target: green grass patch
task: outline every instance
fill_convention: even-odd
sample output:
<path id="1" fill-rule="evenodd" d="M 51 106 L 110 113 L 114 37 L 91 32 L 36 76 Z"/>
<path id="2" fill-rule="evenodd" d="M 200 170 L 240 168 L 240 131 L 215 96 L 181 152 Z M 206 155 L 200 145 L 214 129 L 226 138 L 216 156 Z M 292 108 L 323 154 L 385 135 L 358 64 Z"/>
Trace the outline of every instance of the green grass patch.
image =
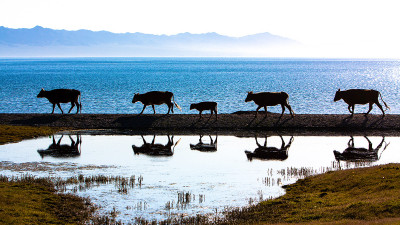
<path id="1" fill-rule="evenodd" d="M 310 177 L 300 180 L 294 184 L 285 187 L 287 192 L 285 195 L 276 199 L 262 202 L 255 206 L 232 211 L 227 214 L 226 220 L 221 223 L 232 224 L 271 223 L 320 223 L 347 224 L 351 221 L 380 221 L 388 218 L 392 218 L 388 224 L 396 224 L 400 222 L 396 218 L 400 217 L 400 164 L 389 164 L 387 165 L 357 169 L 338 171 Z"/>
<path id="2" fill-rule="evenodd" d="M 82 224 L 90 218 L 94 210 L 88 200 L 80 197 L 68 194 L 57 194 L 54 188 L 54 184 L 46 179 L 40 178 L 35 179 L 31 177 L 20 179 L 16 181 L 11 181 L 5 177 L 1 177 L 0 182 L 0 224 Z"/>
<path id="3" fill-rule="evenodd" d="M 36 138 L 36 137 L 52 135 L 53 134 L 65 129 L 67 128 L 52 127 L 48 127 L 44 126 L 40 127 L 28 126 L 20 126 L 4 125 L 0 125 L 0 145 L 12 142 L 17 142 L 26 139 Z"/>

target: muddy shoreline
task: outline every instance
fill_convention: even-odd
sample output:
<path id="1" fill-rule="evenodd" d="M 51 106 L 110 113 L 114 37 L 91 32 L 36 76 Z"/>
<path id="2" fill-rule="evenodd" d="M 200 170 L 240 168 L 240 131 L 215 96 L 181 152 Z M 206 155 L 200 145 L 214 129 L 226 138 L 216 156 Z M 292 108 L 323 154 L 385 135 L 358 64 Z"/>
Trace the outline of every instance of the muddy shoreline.
<path id="1" fill-rule="evenodd" d="M 277 132 L 281 134 L 316 135 L 346 135 L 350 134 L 359 135 L 377 135 L 396 136 L 400 135 L 400 115 L 394 114 L 390 114 L 383 117 L 380 115 L 370 115 L 367 117 L 362 114 L 357 114 L 351 117 L 347 114 L 297 114 L 293 119 L 288 114 L 279 119 L 279 114 L 270 113 L 266 114 L 259 114 L 256 118 L 254 112 L 242 112 L 231 114 L 222 114 L 218 115 L 218 120 L 213 116 L 206 114 L 200 120 L 198 114 L 172 114 L 168 115 L 158 114 L 146 114 L 142 115 L 132 114 L 22 114 L 12 114 L 4 113 L 0 114 L 0 124 L 10 125 L 65 127 L 82 132 L 97 134 L 99 133 L 140 134 L 144 133 L 149 134 L 155 133 L 160 134 L 189 134 L 212 133 L 242 135 L 246 136 L 259 133 L 266 134 L 273 134 Z"/>

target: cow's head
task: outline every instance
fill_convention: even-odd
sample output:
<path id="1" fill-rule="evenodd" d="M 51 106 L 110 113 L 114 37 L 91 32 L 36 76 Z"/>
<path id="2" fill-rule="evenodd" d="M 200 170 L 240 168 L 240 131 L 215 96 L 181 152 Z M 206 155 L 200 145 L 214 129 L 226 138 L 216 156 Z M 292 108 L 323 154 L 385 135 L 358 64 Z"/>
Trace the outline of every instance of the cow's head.
<path id="1" fill-rule="evenodd" d="M 245 100 L 245 102 L 248 102 L 253 100 L 253 92 L 251 91 L 250 93 L 249 91 Z"/>
<path id="2" fill-rule="evenodd" d="M 197 104 L 191 104 L 190 106 L 190 110 L 195 109 L 196 105 Z"/>
<path id="3" fill-rule="evenodd" d="M 335 102 L 341 99 L 342 99 L 342 94 L 339 88 L 335 95 L 334 100 Z"/>
<path id="4" fill-rule="evenodd" d="M 41 98 L 45 97 L 45 95 L 46 91 L 42 88 L 38 95 L 37 94 L 37 98 Z"/>
<path id="5" fill-rule="evenodd" d="M 132 103 L 136 103 L 136 102 L 140 101 L 140 94 L 139 93 L 135 93 L 134 97 L 133 98 Z"/>

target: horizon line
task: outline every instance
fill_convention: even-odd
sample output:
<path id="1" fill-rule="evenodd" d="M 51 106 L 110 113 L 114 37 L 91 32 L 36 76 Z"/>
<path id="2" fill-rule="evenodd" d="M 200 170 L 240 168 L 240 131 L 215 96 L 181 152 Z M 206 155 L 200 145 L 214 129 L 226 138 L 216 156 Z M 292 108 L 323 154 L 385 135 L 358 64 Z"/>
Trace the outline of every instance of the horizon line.
<path id="1" fill-rule="evenodd" d="M 126 58 L 138 58 L 136 59 L 145 58 L 143 59 L 150 58 L 163 58 L 163 59 L 167 58 L 186 59 L 184 58 L 199 59 L 213 58 L 216 59 L 257 59 L 280 60 L 311 60 L 309 61 L 316 60 L 320 61 L 323 60 L 328 60 L 337 61 L 335 60 L 348 61 L 356 60 L 359 61 L 373 61 L 378 60 L 391 61 L 391 60 L 399 62 L 400 58 L 386 57 L 388 58 L 380 57 L 375 58 L 371 57 L 313 57 L 271 57 L 249 56 L 32 56 L 28 57 L 12 56 L 7 57 L 1 56 L 0 57 L 1 60 L 14 59 L 54 59 L 52 58 L 65 59 L 80 58 L 84 59 L 95 58 Z"/>
<path id="2" fill-rule="evenodd" d="M 147 35 L 166 36 L 174 36 L 182 34 L 202 35 L 203 34 L 216 34 L 222 36 L 234 38 L 240 38 L 257 35 L 262 34 L 269 34 L 271 35 L 289 39 L 297 41 L 288 37 L 272 33 L 267 31 L 258 33 L 254 33 L 241 36 L 233 36 L 229 35 L 221 34 L 215 31 L 211 31 L 202 33 L 198 33 L 184 32 L 172 34 L 161 34 L 147 33 L 136 31 L 138 32 L 114 32 L 106 30 L 92 30 L 83 28 L 83 29 L 70 30 L 63 28 L 65 29 L 56 29 L 48 27 L 44 27 L 40 25 L 36 25 L 33 27 L 17 27 L 19 28 L 8 27 L 1 25 L 0 24 L 0 28 L 15 29 L 15 30 L 20 29 L 33 29 L 37 28 L 48 29 L 59 31 L 68 31 L 72 32 L 81 31 L 102 32 L 108 32 L 114 34 L 143 34 Z"/>

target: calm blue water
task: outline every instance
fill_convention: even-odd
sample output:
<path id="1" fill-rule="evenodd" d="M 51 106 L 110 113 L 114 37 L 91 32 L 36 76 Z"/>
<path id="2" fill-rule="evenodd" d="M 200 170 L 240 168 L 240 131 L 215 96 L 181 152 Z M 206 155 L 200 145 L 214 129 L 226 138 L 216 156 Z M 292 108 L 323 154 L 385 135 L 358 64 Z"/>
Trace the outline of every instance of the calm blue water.
<path id="1" fill-rule="evenodd" d="M 35 98 L 42 87 L 48 90 L 59 88 L 71 88 L 80 90 L 82 94 L 83 113 L 139 113 L 143 107 L 141 103 L 131 104 L 132 96 L 137 92 L 142 93 L 153 90 L 170 91 L 175 94 L 175 101 L 183 108 L 182 112 L 176 109 L 178 113 L 197 113 L 188 109 L 191 103 L 202 101 L 215 101 L 219 103 L 219 113 L 231 113 L 236 111 L 255 110 L 255 103 L 244 103 L 247 91 L 285 91 L 290 95 L 289 102 L 297 114 L 307 114 L 314 113 L 321 114 L 348 113 L 346 104 L 342 101 L 334 103 L 333 98 L 337 89 L 368 88 L 379 90 L 391 109 L 388 113 L 400 114 L 400 84 L 400 61 L 392 60 L 322 60 L 276 59 L 217 58 L 54 58 L 47 59 L 0 59 L 0 113 L 51 113 L 51 104 L 45 99 Z M 167 105 L 156 106 L 157 113 L 166 113 Z M 273 112 L 280 112 L 280 106 L 267 108 Z M 364 112 L 368 108 L 359 106 L 355 112 Z M 69 110 L 70 104 L 64 104 L 62 109 Z M 148 107 L 144 113 L 152 113 L 152 108 Z M 379 108 L 375 107 L 372 113 L 380 113 Z"/>

